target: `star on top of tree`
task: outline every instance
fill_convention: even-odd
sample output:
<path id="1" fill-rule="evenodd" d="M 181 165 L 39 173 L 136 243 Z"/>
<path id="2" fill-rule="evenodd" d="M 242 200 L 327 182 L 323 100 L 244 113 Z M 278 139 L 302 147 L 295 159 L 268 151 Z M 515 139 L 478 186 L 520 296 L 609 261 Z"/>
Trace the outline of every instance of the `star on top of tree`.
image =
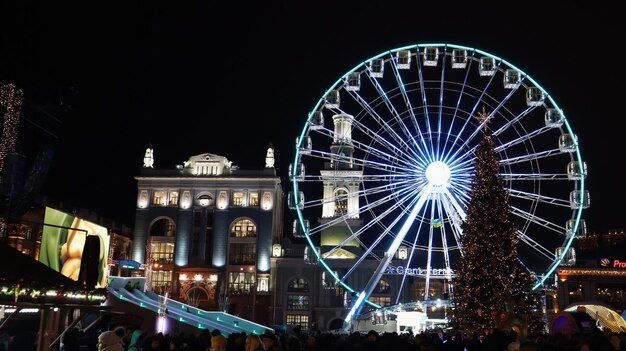
<path id="1" fill-rule="evenodd" d="M 485 108 L 483 105 L 482 112 L 479 112 L 478 115 L 475 116 L 476 119 L 482 127 L 486 130 L 488 129 L 487 125 L 490 121 L 492 116 L 491 117 L 489 113 L 487 113 Z"/>

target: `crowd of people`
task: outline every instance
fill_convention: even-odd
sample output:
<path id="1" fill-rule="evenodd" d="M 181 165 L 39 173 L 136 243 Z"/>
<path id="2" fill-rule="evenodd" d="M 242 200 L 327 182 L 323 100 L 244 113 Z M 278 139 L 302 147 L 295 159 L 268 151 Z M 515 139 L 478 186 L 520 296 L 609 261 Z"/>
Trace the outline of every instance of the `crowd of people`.
<path id="1" fill-rule="evenodd" d="M 78 329 L 64 332 L 60 351 L 94 350 L 103 351 L 257 351 L 488 351 L 626 351 L 626 332 L 619 333 L 596 330 L 589 332 L 567 335 L 563 333 L 532 335 L 521 338 L 512 330 L 508 333 L 498 330 L 494 330 L 488 333 L 476 333 L 468 335 L 453 331 L 433 330 L 416 334 L 391 332 L 379 333 L 373 330 L 366 334 L 356 333 L 304 333 L 299 326 L 286 333 L 278 333 L 267 332 L 261 335 L 241 333 L 232 333 L 226 336 L 216 329 L 212 331 L 202 330 L 195 334 L 175 334 L 151 333 L 138 329 L 119 327 L 99 333 L 96 344 L 90 345 L 81 345 Z"/>

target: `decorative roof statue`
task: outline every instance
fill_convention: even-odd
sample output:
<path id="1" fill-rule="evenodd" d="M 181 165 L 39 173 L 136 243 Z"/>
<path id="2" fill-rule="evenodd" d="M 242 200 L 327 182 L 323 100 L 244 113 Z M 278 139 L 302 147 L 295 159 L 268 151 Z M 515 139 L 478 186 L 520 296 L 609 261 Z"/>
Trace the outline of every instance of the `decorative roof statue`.
<path id="1" fill-rule="evenodd" d="M 266 163 L 265 168 L 274 168 L 275 159 L 274 158 L 274 151 L 272 143 L 269 143 L 269 144 L 266 155 L 265 161 Z"/>
<path id="2" fill-rule="evenodd" d="M 154 160 L 154 154 L 151 143 L 149 145 L 145 152 L 144 159 L 143 158 L 144 162 L 143 167 L 146 168 L 153 168 Z"/>

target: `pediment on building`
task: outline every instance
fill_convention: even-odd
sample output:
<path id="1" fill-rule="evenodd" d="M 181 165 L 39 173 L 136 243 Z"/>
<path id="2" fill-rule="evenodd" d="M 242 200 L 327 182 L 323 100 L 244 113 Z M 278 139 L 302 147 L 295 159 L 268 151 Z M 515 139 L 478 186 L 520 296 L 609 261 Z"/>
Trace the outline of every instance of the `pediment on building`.
<path id="1" fill-rule="evenodd" d="M 349 251 L 342 248 L 339 248 L 335 250 L 336 251 L 322 253 L 322 257 L 325 259 L 355 259 L 359 257 L 355 254 Z"/>
<path id="2" fill-rule="evenodd" d="M 232 168 L 232 162 L 227 159 L 226 157 L 210 153 L 205 153 L 192 156 L 187 160 L 183 164 L 185 171 L 195 175 L 220 175 Z"/>

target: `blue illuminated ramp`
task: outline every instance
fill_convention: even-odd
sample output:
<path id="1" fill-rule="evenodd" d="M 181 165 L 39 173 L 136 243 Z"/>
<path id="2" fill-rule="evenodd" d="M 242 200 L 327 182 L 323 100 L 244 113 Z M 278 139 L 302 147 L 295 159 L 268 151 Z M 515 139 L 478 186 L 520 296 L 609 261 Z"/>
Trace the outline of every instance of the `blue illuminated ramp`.
<path id="1" fill-rule="evenodd" d="M 219 329 L 226 336 L 232 333 L 262 334 L 267 331 L 273 332 L 274 329 L 232 315 L 227 313 L 215 311 L 206 311 L 159 295 L 151 291 L 145 293 L 138 289 L 130 289 L 120 288 L 116 289 L 108 287 L 109 292 L 118 299 L 129 302 L 156 313 L 189 325 L 202 329 Z M 166 306 L 167 311 L 163 311 L 164 306 Z"/>

